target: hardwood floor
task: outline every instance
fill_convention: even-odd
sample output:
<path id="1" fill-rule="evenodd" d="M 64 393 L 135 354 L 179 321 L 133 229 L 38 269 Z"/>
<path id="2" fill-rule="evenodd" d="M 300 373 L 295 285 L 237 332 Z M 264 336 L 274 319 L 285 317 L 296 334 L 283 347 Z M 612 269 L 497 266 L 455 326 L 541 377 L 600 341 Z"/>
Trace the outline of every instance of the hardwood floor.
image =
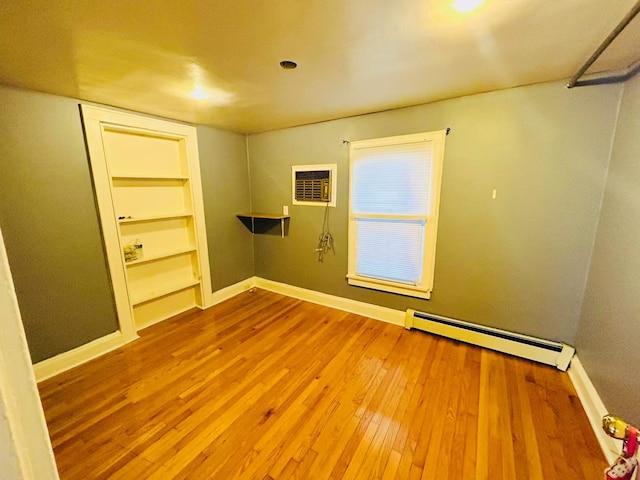
<path id="1" fill-rule="evenodd" d="M 606 463 L 567 375 L 552 368 L 422 333 L 259 290 L 239 295 L 208 310 L 183 315 L 144 330 L 138 341 L 39 385 L 61 479 L 251 479 L 600 479 Z"/>

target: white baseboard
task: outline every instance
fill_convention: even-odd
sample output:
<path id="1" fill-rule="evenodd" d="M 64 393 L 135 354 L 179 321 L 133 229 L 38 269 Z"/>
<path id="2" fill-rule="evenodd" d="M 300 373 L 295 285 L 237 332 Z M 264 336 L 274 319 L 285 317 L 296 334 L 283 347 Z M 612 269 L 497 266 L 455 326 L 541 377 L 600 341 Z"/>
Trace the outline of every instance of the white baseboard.
<path id="1" fill-rule="evenodd" d="M 71 350 L 42 361 L 34 365 L 34 372 L 36 377 L 36 381 L 40 382 L 98 357 L 116 349 L 128 343 L 120 330 L 112 333 Z M 134 341 L 136 337 L 128 341 Z"/>
<path id="2" fill-rule="evenodd" d="M 400 326 L 404 325 L 405 312 L 336 296 L 285 284 L 257 277 L 251 277 L 247 279 L 214 292 L 209 297 L 209 307 L 217 304 L 252 288 L 257 287 L 270 291 L 313 303 L 322 305 L 353 313 Z M 76 348 L 40 362 L 34 365 L 34 371 L 38 383 L 91 360 L 116 349 L 135 339 L 136 337 L 127 341 L 119 330 Z"/>
<path id="3" fill-rule="evenodd" d="M 313 303 L 319 304 L 394 324 L 404 326 L 406 312 L 335 296 L 257 277 L 254 277 L 255 287 L 263 289 Z M 601 426 L 601 420 L 608 412 L 576 354 L 571 361 L 568 373 L 589 420 L 601 448 L 608 462 L 613 463 L 621 451 L 621 442 L 609 437 L 603 430 Z"/>
<path id="4" fill-rule="evenodd" d="M 602 428 L 602 417 L 609 413 L 606 408 L 577 355 L 572 360 L 568 372 L 570 378 L 572 382 L 603 452 L 608 462 L 613 463 L 621 451 L 622 444 L 623 443 L 608 436 Z"/>
<path id="5" fill-rule="evenodd" d="M 353 313 L 374 319 L 401 326 L 404 326 L 405 312 L 389 308 L 349 299 L 290 285 L 265 279 L 259 277 L 255 277 L 255 287 L 263 289 L 309 302 L 326 306 Z"/>
<path id="6" fill-rule="evenodd" d="M 37 383 L 43 381 L 70 369 L 80 365 L 116 349 L 138 338 L 137 336 L 127 340 L 120 330 L 95 340 L 69 351 L 60 354 L 48 359 L 41 361 L 33 366 Z M 209 297 L 210 302 L 209 307 L 214 305 L 252 288 L 255 286 L 255 277 L 251 277 L 247 279 L 212 293 Z M 152 325 L 151 323 L 139 329 L 142 329 Z"/>
<path id="7" fill-rule="evenodd" d="M 257 277 L 251 277 L 247 279 L 217 291 L 210 296 L 212 306 L 250 289 L 255 287 L 313 303 L 330 307 L 404 327 L 406 312 L 315 291 Z M 608 412 L 582 365 L 577 355 L 572 358 L 568 373 L 607 461 L 613 463 L 620 451 L 621 443 L 608 436 L 601 428 L 601 420 Z M 128 343 L 119 330 L 68 352 L 63 353 L 34 365 L 36 380 L 40 382 L 118 348 Z"/>
<path id="8" fill-rule="evenodd" d="M 226 287 L 216 291 L 210 297 L 208 307 L 215 305 L 233 297 L 256 286 L 256 277 L 250 277 L 237 283 Z"/>

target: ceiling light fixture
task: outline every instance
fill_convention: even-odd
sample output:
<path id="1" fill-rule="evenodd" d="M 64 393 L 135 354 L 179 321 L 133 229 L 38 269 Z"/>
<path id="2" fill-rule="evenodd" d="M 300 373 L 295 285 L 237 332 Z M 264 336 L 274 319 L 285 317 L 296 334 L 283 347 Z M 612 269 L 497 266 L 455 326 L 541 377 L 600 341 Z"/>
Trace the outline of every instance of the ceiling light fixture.
<path id="1" fill-rule="evenodd" d="M 453 7 L 458 11 L 462 13 L 466 13 L 476 9 L 483 3 L 483 0 L 454 0 Z"/>
<path id="2" fill-rule="evenodd" d="M 297 63 L 289 60 L 284 60 L 280 62 L 280 66 L 284 69 L 294 69 L 297 67 Z"/>

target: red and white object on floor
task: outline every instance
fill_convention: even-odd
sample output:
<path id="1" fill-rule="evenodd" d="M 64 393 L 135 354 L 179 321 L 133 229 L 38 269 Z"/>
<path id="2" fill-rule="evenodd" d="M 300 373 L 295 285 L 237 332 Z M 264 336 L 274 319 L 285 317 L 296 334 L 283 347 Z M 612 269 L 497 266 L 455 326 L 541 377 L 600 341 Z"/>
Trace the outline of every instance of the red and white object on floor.
<path id="1" fill-rule="evenodd" d="M 628 426 L 622 452 L 616 461 L 612 466 L 605 470 L 605 480 L 630 480 L 632 479 L 637 468 L 638 462 L 636 456 L 638 445 L 638 430 L 634 427 Z"/>

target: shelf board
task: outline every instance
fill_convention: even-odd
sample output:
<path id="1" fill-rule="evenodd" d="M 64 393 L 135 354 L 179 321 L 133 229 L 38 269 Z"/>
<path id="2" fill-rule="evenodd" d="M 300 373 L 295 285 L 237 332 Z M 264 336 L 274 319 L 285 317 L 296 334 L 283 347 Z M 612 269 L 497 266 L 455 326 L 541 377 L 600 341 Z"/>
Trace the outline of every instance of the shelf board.
<path id="1" fill-rule="evenodd" d="M 163 285 L 151 291 L 138 295 L 131 295 L 131 302 L 132 306 L 138 305 L 185 289 L 201 284 L 201 279 L 189 279 L 179 282 L 173 284 Z"/>
<path id="2" fill-rule="evenodd" d="M 186 248 L 176 249 L 149 256 L 146 256 L 141 259 L 128 262 L 125 261 L 125 265 L 129 266 L 142 264 L 176 256 L 197 251 L 195 247 L 188 247 Z"/>
<path id="3" fill-rule="evenodd" d="M 192 217 L 194 215 L 191 213 L 182 212 L 184 213 L 178 213 L 158 215 L 141 216 L 137 217 L 130 218 L 118 219 L 118 223 L 122 224 L 142 222 L 178 218 Z"/>
<path id="4" fill-rule="evenodd" d="M 235 216 L 245 218 L 263 219 L 278 220 L 283 220 L 291 217 L 287 215 L 276 214 L 258 213 L 242 213 Z"/>
<path id="5" fill-rule="evenodd" d="M 281 232 L 281 237 L 284 238 L 285 236 L 285 220 L 291 218 L 287 215 L 276 214 L 260 213 L 242 213 L 236 215 L 250 230 L 254 235 L 256 233 L 255 228 L 255 220 L 272 220 L 280 222 Z M 251 224 L 249 225 L 244 222 L 243 219 L 251 219 Z"/>
<path id="6" fill-rule="evenodd" d="M 155 175 L 157 176 L 137 175 L 113 175 L 111 178 L 114 180 L 171 180 L 184 181 L 189 180 L 189 176 L 161 176 Z"/>

